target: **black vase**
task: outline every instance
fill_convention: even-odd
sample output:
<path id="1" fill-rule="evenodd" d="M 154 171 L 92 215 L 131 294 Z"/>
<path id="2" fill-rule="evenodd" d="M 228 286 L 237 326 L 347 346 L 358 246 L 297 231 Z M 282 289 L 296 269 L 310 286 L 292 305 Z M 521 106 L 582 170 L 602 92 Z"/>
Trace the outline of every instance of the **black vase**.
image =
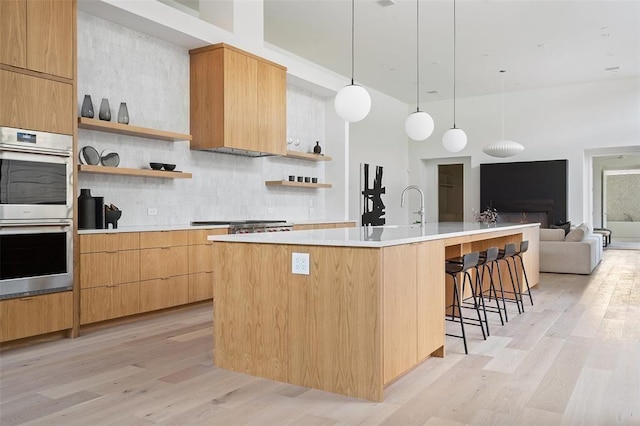
<path id="1" fill-rule="evenodd" d="M 84 98 L 81 109 L 81 116 L 84 117 L 90 118 L 94 118 L 94 112 L 92 100 L 90 96 L 91 95 L 84 95 Z"/>
<path id="2" fill-rule="evenodd" d="M 94 197 L 91 196 L 90 189 L 81 189 L 81 192 L 78 198 L 78 229 L 95 229 L 96 225 L 96 210 L 95 212 L 96 203 Z"/>
<path id="3" fill-rule="evenodd" d="M 321 148 L 319 144 L 319 141 L 316 141 L 316 145 L 313 149 L 313 152 L 316 154 L 320 154 L 321 152 Z"/>

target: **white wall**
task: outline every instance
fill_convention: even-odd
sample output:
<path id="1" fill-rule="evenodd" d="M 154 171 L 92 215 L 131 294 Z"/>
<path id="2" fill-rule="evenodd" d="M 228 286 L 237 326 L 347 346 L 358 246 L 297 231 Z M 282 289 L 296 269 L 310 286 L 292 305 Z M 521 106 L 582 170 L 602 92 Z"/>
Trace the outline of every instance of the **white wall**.
<path id="1" fill-rule="evenodd" d="M 508 92 L 505 96 L 505 138 L 517 141 L 525 146 L 525 151 L 517 156 L 505 159 L 492 158 L 482 152 L 483 146 L 501 137 L 501 94 L 495 95 L 458 99 L 456 124 L 467 133 L 469 141 L 467 147 L 457 155 L 448 153 L 441 145 L 442 134 L 451 126 L 451 101 L 428 103 L 424 109 L 432 115 L 437 126 L 433 134 L 426 142 L 409 142 L 409 161 L 412 184 L 425 184 L 430 174 L 423 160 L 457 157 L 471 157 L 471 169 L 469 175 L 479 177 L 479 164 L 484 163 L 568 159 L 568 219 L 576 223 L 589 222 L 592 216 L 589 208 L 585 208 L 586 200 L 590 199 L 589 188 L 585 182 L 585 150 L 604 147 L 633 147 L 640 144 L 640 79 L 633 78 L 518 92 Z M 468 215 L 471 208 L 479 208 L 479 179 L 474 179 L 464 190 L 473 198 L 465 208 Z M 437 212 L 437 206 L 428 202 L 427 217 L 433 217 Z"/>
<path id="2" fill-rule="evenodd" d="M 386 193 L 382 197 L 385 207 L 386 224 L 408 224 L 407 207 L 400 209 L 400 199 L 402 190 L 408 185 L 408 161 L 407 138 L 404 129 L 404 122 L 407 116 L 407 104 L 373 90 L 369 89 L 372 100 L 372 107 L 368 116 L 359 122 L 349 124 L 350 131 L 349 174 L 349 218 L 360 220 L 361 215 L 360 203 L 360 163 L 366 163 L 376 166 L 383 166 L 383 185 L 386 189 Z M 417 219 L 417 215 L 412 215 L 411 220 Z M 418 198 L 416 193 L 408 196 Z"/>

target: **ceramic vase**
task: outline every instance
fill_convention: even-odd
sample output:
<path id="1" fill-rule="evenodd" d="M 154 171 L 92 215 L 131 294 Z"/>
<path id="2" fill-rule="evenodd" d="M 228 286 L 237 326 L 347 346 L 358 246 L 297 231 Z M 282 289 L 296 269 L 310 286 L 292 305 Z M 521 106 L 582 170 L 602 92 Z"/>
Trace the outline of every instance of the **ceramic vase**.
<path id="1" fill-rule="evenodd" d="M 110 107 L 108 101 L 108 99 L 104 98 L 103 98 L 101 102 L 101 104 L 99 114 L 99 118 L 100 120 L 109 121 L 111 120 L 111 116 Z"/>
<path id="2" fill-rule="evenodd" d="M 92 100 L 90 96 L 91 95 L 84 95 L 84 97 L 81 109 L 81 116 L 83 117 L 90 118 L 94 118 L 94 110 Z"/>

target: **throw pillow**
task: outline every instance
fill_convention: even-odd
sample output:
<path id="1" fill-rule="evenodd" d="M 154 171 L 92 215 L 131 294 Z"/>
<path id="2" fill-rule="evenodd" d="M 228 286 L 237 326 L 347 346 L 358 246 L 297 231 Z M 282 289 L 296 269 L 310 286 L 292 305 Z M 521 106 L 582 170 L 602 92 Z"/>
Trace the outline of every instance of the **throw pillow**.
<path id="1" fill-rule="evenodd" d="M 571 223 L 570 221 L 566 221 L 568 222 L 558 223 L 554 225 L 550 225 L 550 229 L 563 229 L 565 234 L 565 236 L 570 232 L 571 228 Z"/>
<path id="2" fill-rule="evenodd" d="M 578 227 L 572 230 L 566 235 L 565 240 L 567 242 L 579 242 L 583 240 L 585 236 L 585 233 L 583 228 Z"/>

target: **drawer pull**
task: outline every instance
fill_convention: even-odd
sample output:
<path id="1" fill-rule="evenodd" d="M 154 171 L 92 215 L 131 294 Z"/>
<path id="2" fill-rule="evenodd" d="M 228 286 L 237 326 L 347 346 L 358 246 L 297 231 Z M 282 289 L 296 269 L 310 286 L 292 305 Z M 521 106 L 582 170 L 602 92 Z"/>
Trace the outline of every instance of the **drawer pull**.
<path id="1" fill-rule="evenodd" d="M 113 250 L 111 251 L 106 251 L 106 253 L 111 254 L 115 254 L 119 252 L 117 250 Z"/>
<path id="2" fill-rule="evenodd" d="M 105 287 L 110 288 L 114 288 L 118 286 L 116 285 L 108 285 Z"/>
<path id="3" fill-rule="evenodd" d="M 164 280 L 168 280 L 172 277 L 161 277 L 160 279 L 164 281 Z"/>
<path id="4" fill-rule="evenodd" d="M 23 297 L 25 298 L 20 298 L 21 301 L 28 301 L 33 299 L 33 297 Z"/>
<path id="5" fill-rule="evenodd" d="M 211 274 L 214 272 L 212 271 L 205 271 L 206 274 Z"/>
<path id="6" fill-rule="evenodd" d="M 162 250 L 167 250 L 171 248 L 172 247 L 161 247 Z"/>

